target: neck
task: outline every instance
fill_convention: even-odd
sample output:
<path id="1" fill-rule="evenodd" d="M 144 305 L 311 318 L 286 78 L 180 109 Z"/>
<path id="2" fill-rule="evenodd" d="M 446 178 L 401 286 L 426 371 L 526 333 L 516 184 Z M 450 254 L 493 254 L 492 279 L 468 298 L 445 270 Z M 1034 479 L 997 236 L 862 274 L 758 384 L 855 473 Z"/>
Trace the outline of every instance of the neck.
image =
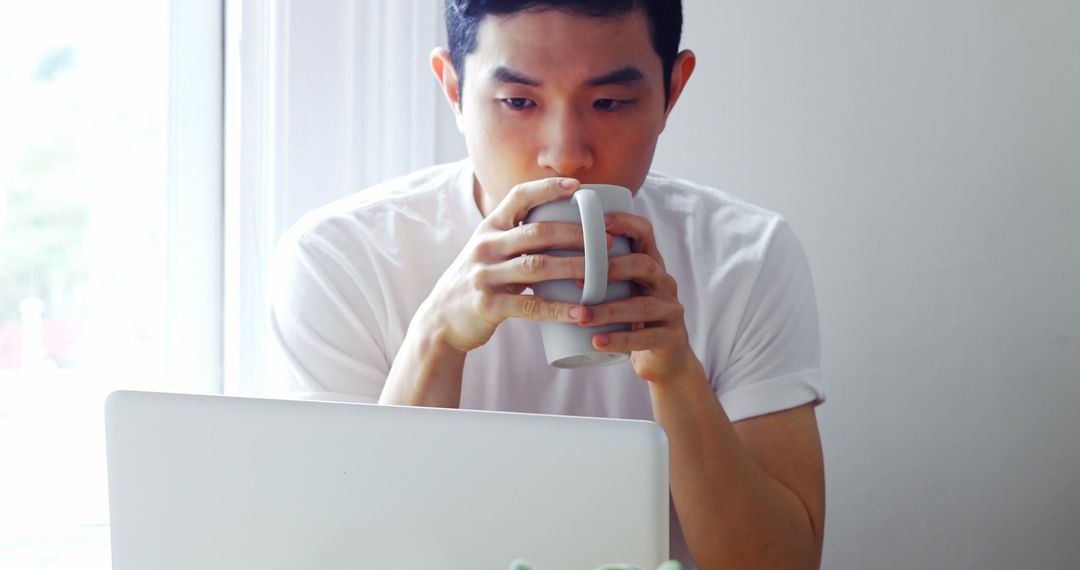
<path id="1" fill-rule="evenodd" d="M 501 200 L 492 197 L 485 192 L 474 174 L 473 179 L 473 190 L 474 200 L 483 218 L 486 218 L 498 205 Z"/>

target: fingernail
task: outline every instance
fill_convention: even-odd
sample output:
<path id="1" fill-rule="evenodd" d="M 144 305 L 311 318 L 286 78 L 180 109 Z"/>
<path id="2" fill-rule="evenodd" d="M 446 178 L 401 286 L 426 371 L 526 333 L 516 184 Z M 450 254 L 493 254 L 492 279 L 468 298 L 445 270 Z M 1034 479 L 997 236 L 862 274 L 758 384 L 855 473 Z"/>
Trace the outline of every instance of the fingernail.
<path id="1" fill-rule="evenodd" d="M 570 317 L 576 319 L 580 319 L 583 313 L 583 309 L 579 307 L 572 307 L 569 312 Z"/>
<path id="2" fill-rule="evenodd" d="M 606 346 L 610 344 L 610 337 L 606 335 L 601 335 L 594 336 L 594 340 L 597 346 Z"/>
<path id="3" fill-rule="evenodd" d="M 577 183 L 577 181 L 573 179 L 563 179 L 560 184 L 563 188 L 569 189 L 574 188 Z"/>

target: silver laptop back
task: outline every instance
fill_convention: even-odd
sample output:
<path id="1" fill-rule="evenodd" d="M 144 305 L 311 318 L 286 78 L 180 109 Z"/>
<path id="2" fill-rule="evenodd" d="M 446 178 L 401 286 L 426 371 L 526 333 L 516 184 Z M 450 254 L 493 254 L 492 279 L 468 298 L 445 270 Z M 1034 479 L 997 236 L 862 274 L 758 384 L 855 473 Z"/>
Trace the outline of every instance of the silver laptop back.
<path id="1" fill-rule="evenodd" d="M 514 558 L 526 559 L 542 570 L 588 570 L 605 563 L 630 563 L 651 569 L 668 558 L 668 444 L 662 429 L 650 422 L 491 412 L 118 391 L 106 403 L 106 416 L 113 570 L 356 569 L 506 569 Z"/>

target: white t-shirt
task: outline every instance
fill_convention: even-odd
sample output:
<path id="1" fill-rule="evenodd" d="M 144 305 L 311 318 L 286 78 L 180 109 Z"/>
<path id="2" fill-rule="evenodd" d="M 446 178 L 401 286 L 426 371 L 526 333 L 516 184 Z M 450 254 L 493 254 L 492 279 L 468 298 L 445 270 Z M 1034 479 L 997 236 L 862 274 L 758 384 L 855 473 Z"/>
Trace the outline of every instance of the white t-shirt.
<path id="1" fill-rule="evenodd" d="M 302 397 L 375 403 L 412 317 L 483 219 L 473 197 L 472 164 L 467 160 L 432 167 L 363 191 L 311 212 L 281 237 L 273 261 L 273 331 L 291 366 L 290 387 Z M 713 189 L 651 172 L 633 200 L 633 212 L 650 220 L 668 272 L 675 278 L 691 344 L 731 422 L 823 400 L 817 309 L 811 275 L 803 249 L 788 223 L 778 215 Z M 544 358 L 538 323 L 511 318 L 500 325 L 488 343 L 466 356 L 461 401 L 462 408 L 653 420 L 647 384 L 637 376 L 629 362 L 604 367 L 567 370 L 550 368 Z"/>
<path id="2" fill-rule="evenodd" d="M 282 236 L 273 260 L 272 327 L 291 368 L 290 387 L 302 397 L 376 403 L 413 315 L 483 219 L 473 196 L 473 168 L 469 160 L 432 167 L 363 191 L 310 213 Z M 710 188 L 651 172 L 633 200 L 633 212 L 650 220 L 668 272 L 675 278 L 691 346 L 731 422 L 824 400 L 820 366 L 820 344 L 815 294 L 805 253 L 788 223 L 779 215 Z M 509 318 L 500 325 L 488 343 L 465 357 L 461 408 L 653 420 L 648 384 L 637 376 L 628 361 L 607 367 L 564 370 L 546 365 L 537 322 Z M 688 562 L 678 523 L 673 518 L 673 555 Z"/>

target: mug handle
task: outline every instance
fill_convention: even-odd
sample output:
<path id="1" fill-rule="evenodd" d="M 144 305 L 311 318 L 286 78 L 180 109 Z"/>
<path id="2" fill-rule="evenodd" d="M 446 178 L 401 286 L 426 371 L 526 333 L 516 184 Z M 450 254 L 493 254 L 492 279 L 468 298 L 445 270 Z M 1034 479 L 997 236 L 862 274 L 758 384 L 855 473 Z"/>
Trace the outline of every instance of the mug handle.
<path id="1" fill-rule="evenodd" d="M 608 276 L 608 254 L 603 209 L 598 195 L 592 189 L 581 189 L 573 194 L 573 199 L 578 205 L 583 229 L 585 257 L 585 277 L 581 300 L 581 305 L 593 305 L 603 302 L 607 292 Z"/>

